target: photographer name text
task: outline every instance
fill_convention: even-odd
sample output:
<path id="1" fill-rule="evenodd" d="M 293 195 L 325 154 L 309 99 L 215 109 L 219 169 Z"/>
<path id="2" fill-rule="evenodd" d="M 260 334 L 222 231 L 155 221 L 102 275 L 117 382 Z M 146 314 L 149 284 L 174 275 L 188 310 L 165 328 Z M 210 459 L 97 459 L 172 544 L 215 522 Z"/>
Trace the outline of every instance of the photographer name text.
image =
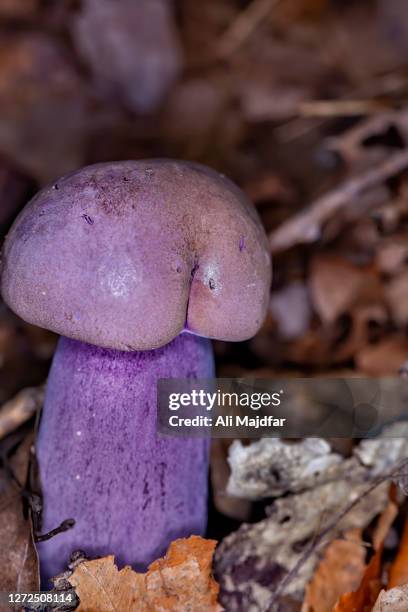
<path id="1" fill-rule="evenodd" d="M 248 415 L 238 416 L 240 415 L 233 415 L 219 416 L 215 419 L 207 416 L 197 416 L 190 418 L 173 415 L 169 417 L 169 425 L 172 427 L 184 427 L 188 428 L 193 427 L 203 428 L 210 427 L 248 427 L 257 429 L 261 427 L 285 427 L 286 418 L 278 418 L 271 415 L 263 416 L 256 416 L 252 417 Z"/>

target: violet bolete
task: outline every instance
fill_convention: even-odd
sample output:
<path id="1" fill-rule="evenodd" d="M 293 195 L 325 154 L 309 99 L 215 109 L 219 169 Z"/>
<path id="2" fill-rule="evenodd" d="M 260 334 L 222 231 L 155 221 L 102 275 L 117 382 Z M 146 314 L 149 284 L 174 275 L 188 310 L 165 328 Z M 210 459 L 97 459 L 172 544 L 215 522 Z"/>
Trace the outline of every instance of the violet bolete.
<path id="1" fill-rule="evenodd" d="M 241 191 L 224 177 L 201 165 L 168 160 L 151 160 L 99 164 L 77 171 L 41 191 L 20 214 L 6 239 L 3 256 L 2 291 L 5 302 L 26 321 L 62 334 L 50 373 L 37 447 L 44 498 L 43 532 L 53 529 L 65 519 L 74 518 L 75 527 L 38 546 L 44 578 L 61 571 L 72 551 L 80 548 L 90 555 L 115 554 L 119 562 L 142 568 L 164 551 L 171 539 L 205 531 L 207 496 L 208 440 L 161 437 L 156 434 L 156 384 L 158 377 L 212 377 L 213 361 L 209 337 L 238 342 L 254 335 L 262 323 L 267 306 L 270 277 L 270 262 L 265 234 L 256 213 Z"/>

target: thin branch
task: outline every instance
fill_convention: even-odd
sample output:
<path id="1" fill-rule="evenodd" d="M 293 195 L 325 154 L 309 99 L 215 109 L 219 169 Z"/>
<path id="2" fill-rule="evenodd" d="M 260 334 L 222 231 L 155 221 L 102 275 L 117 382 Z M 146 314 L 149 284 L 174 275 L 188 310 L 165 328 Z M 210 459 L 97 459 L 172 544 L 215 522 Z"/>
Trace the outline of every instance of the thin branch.
<path id="1" fill-rule="evenodd" d="M 383 103 L 376 100 L 369 99 L 365 100 L 351 100 L 342 99 L 338 100 L 308 100 L 299 104 L 299 114 L 304 117 L 336 117 L 340 116 L 344 117 L 349 116 L 367 115 L 381 113 L 389 109 Z"/>
<path id="2" fill-rule="evenodd" d="M 217 49 L 217 56 L 221 59 L 225 59 L 232 55 L 251 35 L 268 15 L 274 6 L 278 4 L 281 0 L 253 0 L 245 10 L 241 12 L 222 36 Z"/>
<path id="3" fill-rule="evenodd" d="M 41 534 L 34 534 L 34 541 L 37 543 L 46 541 L 52 538 L 61 533 L 65 532 L 74 527 L 75 523 L 75 519 L 67 519 L 61 523 L 58 527 L 45 534 L 39 535 Z"/>
<path id="4" fill-rule="evenodd" d="M 361 502 L 361 500 L 369 495 L 379 486 L 388 480 L 392 480 L 396 478 L 408 468 L 408 459 L 405 459 L 401 462 L 387 474 L 379 477 L 357 498 L 351 502 L 332 519 L 327 525 L 311 542 L 306 548 L 294 566 L 284 577 L 278 585 L 273 594 L 264 612 L 274 612 L 278 603 L 278 599 L 287 585 L 289 584 L 291 580 L 297 576 L 299 571 L 312 554 L 316 550 L 322 545 L 326 537 L 330 535 L 343 518 Z"/>
<path id="5" fill-rule="evenodd" d="M 271 233 L 269 238 L 272 253 L 281 252 L 298 244 L 314 242 L 320 237 L 322 225 L 334 214 L 344 207 L 351 204 L 355 199 L 370 189 L 408 168 L 408 151 L 403 151 L 392 156 L 382 163 L 362 175 L 344 182 L 338 187 L 322 196 L 304 210 L 294 216 Z"/>

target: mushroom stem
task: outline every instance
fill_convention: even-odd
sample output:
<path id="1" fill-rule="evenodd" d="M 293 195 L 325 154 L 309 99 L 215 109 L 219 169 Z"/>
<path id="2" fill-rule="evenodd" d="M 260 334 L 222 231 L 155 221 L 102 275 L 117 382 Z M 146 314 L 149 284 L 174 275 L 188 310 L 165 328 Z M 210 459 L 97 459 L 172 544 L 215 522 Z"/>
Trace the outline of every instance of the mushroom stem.
<path id="1" fill-rule="evenodd" d="M 72 552 L 79 549 L 91 557 L 114 554 L 119 564 L 129 564 L 138 569 L 145 569 L 150 562 L 163 554 L 172 539 L 193 534 L 204 534 L 207 517 L 207 489 L 209 441 L 205 439 L 160 437 L 156 432 L 156 383 L 159 378 L 213 377 L 213 359 L 210 341 L 184 332 L 164 347 L 152 351 L 128 352 L 106 349 L 61 337 L 49 377 L 37 448 L 44 501 L 43 531 L 50 531 L 66 519 L 75 519 L 75 525 L 72 529 L 38 545 L 43 582 L 64 569 Z"/>

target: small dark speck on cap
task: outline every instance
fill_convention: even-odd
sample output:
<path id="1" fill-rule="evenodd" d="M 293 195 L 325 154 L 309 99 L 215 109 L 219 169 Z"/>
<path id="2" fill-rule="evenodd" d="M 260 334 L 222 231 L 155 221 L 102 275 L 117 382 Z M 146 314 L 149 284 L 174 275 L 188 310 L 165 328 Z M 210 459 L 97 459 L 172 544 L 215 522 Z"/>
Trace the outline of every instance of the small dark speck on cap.
<path id="1" fill-rule="evenodd" d="M 59 189 L 59 185 L 57 183 L 53 185 L 53 189 L 58 190 Z"/>
<path id="2" fill-rule="evenodd" d="M 82 217 L 86 222 L 87 224 L 92 225 L 94 224 L 94 220 L 88 215 L 87 214 L 83 214 Z"/>
<path id="3" fill-rule="evenodd" d="M 213 279 L 211 277 L 209 280 L 209 286 L 210 290 L 214 290 L 215 288 L 215 283 Z"/>
<path id="4" fill-rule="evenodd" d="M 245 236 L 241 236 L 240 238 L 239 245 L 239 249 L 241 253 L 245 248 Z"/>

